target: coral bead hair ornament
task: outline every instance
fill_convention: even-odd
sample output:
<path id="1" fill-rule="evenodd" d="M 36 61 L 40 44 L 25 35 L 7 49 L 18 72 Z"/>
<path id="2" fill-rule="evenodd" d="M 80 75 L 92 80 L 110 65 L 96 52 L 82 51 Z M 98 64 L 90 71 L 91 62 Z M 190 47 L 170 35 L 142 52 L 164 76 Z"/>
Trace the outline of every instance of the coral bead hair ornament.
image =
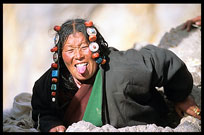
<path id="1" fill-rule="evenodd" d="M 87 31 L 86 29 L 88 36 L 89 34 L 89 40 L 90 42 L 89 47 L 90 51 L 94 54 L 92 54 L 92 58 L 96 60 L 96 63 L 101 64 L 105 64 L 106 62 L 105 56 L 104 58 L 100 57 L 99 50 L 100 52 L 99 48 L 100 48 L 98 44 L 99 43 L 94 42 L 97 40 L 97 32 L 95 28 L 93 26 L 93 22 L 91 21 L 87 21 L 84 23 L 87 28 Z"/>
<path id="2" fill-rule="evenodd" d="M 86 21 L 85 24 L 86 27 L 90 27 L 93 26 L 93 22 L 91 21 Z"/>
<path id="3" fill-rule="evenodd" d="M 99 57 L 101 55 L 97 52 L 92 54 L 92 58 L 95 59 Z"/>
<path id="4" fill-rule="evenodd" d="M 61 27 L 56 25 L 55 27 L 54 25 L 54 30 L 57 32 L 59 32 L 61 28 Z"/>
<path id="5" fill-rule="evenodd" d="M 59 54 L 58 56 L 59 52 L 59 48 L 58 50 L 59 46 L 58 48 L 59 35 L 58 32 L 60 31 L 61 27 L 59 26 L 54 26 L 54 30 L 58 33 L 55 35 L 54 42 L 55 46 L 51 49 L 49 50 L 54 53 L 53 55 L 53 59 L 54 63 L 51 64 L 52 72 L 51 76 L 52 76 L 51 82 L 51 86 L 50 91 L 51 89 L 51 94 L 52 102 L 56 102 L 56 94 L 58 86 L 59 72 Z"/>
<path id="6" fill-rule="evenodd" d="M 99 45 L 95 42 L 91 42 L 89 45 L 89 47 L 90 51 L 95 52 L 97 52 L 99 49 Z"/>
<path id="7" fill-rule="evenodd" d="M 90 35 L 96 35 L 97 34 L 97 30 L 96 32 L 95 28 L 88 27 L 87 30 L 87 34 Z"/>

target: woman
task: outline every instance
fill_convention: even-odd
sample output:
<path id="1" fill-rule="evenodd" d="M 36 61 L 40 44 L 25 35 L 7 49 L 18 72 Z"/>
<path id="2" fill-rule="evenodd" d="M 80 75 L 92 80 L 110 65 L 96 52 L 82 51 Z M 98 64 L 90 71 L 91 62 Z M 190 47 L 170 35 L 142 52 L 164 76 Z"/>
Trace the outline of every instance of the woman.
<path id="1" fill-rule="evenodd" d="M 118 51 L 117 49 L 109 47 L 107 43 L 91 21 L 80 19 L 67 20 L 62 26 L 55 26 L 54 30 L 57 32 L 55 39 L 56 46 L 50 50 L 54 53 L 53 58 L 54 62 L 51 67 L 40 79 L 36 81 L 33 89 L 32 102 L 31 101 L 33 110 L 32 117 L 35 122 L 35 127 L 38 126 L 41 131 L 48 132 L 64 132 L 69 125 L 75 122 L 82 120 L 88 121 L 97 126 L 101 126 L 105 124 L 110 124 L 117 128 L 126 126 L 130 126 L 142 124 L 154 123 L 161 126 L 165 126 L 165 120 L 168 109 L 164 99 L 155 87 L 164 87 L 164 93 L 168 99 L 175 103 L 176 110 L 181 117 L 184 112 L 195 117 L 200 119 L 200 111 L 193 99 L 189 95 L 192 89 L 193 83 L 192 77 L 184 63 L 172 52 L 164 49 L 158 48 L 152 45 L 147 46 L 138 51 L 131 49 L 124 51 Z"/>

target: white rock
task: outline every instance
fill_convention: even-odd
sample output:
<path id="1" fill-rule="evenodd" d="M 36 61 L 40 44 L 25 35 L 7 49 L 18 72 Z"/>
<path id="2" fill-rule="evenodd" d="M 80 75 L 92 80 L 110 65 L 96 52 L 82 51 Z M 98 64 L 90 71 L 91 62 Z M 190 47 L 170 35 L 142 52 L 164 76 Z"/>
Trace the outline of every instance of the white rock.
<path id="1" fill-rule="evenodd" d="M 201 121 L 191 116 L 187 116 L 183 118 L 182 117 L 180 124 L 175 128 L 174 129 L 167 126 L 168 127 L 164 127 L 158 126 L 154 124 L 141 125 L 133 126 L 129 126 L 121 128 L 116 128 L 111 125 L 107 124 L 101 127 L 97 127 L 90 123 L 89 122 L 81 121 L 74 123 L 70 126 L 68 128 L 66 131 L 67 132 L 201 132 Z"/>

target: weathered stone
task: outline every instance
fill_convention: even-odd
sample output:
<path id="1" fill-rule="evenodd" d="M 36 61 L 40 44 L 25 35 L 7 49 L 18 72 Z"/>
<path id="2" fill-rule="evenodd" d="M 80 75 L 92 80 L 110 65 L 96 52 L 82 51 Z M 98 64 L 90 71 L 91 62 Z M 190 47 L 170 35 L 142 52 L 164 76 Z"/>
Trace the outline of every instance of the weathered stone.
<path id="1" fill-rule="evenodd" d="M 186 117 L 182 118 L 180 123 L 176 128 L 164 127 L 158 126 L 154 124 L 141 125 L 135 126 L 129 126 L 121 128 L 116 128 L 111 125 L 107 124 L 101 127 L 97 127 L 90 123 L 85 121 L 80 121 L 76 123 L 73 123 L 71 126 L 70 125 L 66 131 L 67 132 L 201 132 L 201 121 L 191 116 L 184 116 Z"/>
<path id="2" fill-rule="evenodd" d="M 191 116 L 186 116 L 188 117 L 184 117 L 183 120 L 182 118 L 180 123 L 174 130 L 174 132 L 201 132 L 201 121 Z"/>
<path id="3" fill-rule="evenodd" d="M 92 124 L 88 122 L 82 121 L 78 121 L 80 122 L 74 123 L 73 122 L 72 126 L 69 126 L 67 130 L 69 132 L 90 132 L 95 128 L 97 127 Z"/>
<path id="4" fill-rule="evenodd" d="M 188 69 L 191 73 L 193 77 L 194 83 L 196 86 L 201 84 L 201 31 L 199 28 L 193 27 L 192 28 L 190 32 L 187 32 L 187 30 L 182 30 L 183 23 L 175 28 L 173 28 L 169 31 L 171 32 L 166 32 L 160 41 L 159 45 L 157 46 L 171 50 L 173 52 L 180 58 L 184 61 Z"/>
<path id="5" fill-rule="evenodd" d="M 103 130 L 103 131 L 108 132 L 118 132 L 120 131 L 111 125 L 107 124 L 101 127 Z"/>

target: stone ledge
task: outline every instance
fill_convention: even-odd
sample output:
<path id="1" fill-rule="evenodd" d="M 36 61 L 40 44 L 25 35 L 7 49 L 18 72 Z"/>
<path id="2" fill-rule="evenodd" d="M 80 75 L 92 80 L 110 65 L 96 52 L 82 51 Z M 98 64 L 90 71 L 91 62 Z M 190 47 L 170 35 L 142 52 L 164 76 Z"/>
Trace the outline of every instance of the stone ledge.
<path id="1" fill-rule="evenodd" d="M 183 118 L 182 118 L 180 123 L 176 128 L 164 127 L 158 126 L 154 124 L 141 125 L 135 126 L 129 126 L 121 128 L 116 128 L 111 125 L 107 124 L 102 126 L 103 127 L 97 127 L 89 122 L 84 121 L 80 121 L 76 123 L 74 123 L 70 126 L 67 128 L 66 132 L 201 132 L 201 121 L 191 116 L 187 116 Z"/>

